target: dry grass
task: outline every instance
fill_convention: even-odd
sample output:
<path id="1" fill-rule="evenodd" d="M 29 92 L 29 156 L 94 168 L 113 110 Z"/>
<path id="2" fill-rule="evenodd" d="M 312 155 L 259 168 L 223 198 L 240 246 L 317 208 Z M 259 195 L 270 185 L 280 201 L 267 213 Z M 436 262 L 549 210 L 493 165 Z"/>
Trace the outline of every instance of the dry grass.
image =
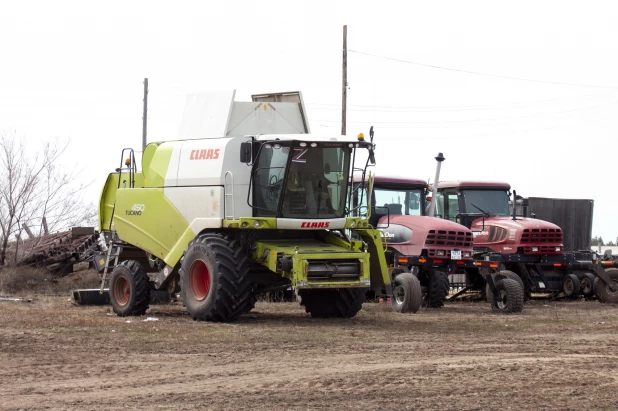
<path id="1" fill-rule="evenodd" d="M 8 296 L 41 295 L 62 295 L 69 294 L 71 290 L 82 288 L 88 288 L 97 287 L 100 283 L 100 278 L 97 272 L 93 270 L 78 271 L 61 278 L 54 278 L 50 272 L 40 268 L 22 267 L 4 267 L 0 269 L 0 294 Z"/>

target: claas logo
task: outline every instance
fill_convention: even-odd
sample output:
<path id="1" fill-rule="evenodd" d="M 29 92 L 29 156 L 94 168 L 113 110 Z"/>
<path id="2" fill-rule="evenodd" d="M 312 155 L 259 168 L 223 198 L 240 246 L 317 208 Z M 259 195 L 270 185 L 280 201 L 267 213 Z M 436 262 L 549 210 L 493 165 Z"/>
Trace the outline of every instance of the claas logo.
<path id="1" fill-rule="evenodd" d="M 201 150 L 191 150 L 190 156 L 190 160 L 197 160 L 214 159 L 218 159 L 219 157 L 219 153 L 220 149 L 205 149 Z"/>
<path id="2" fill-rule="evenodd" d="M 301 224 L 301 228 L 328 228 L 329 226 L 329 222 L 302 222 Z"/>

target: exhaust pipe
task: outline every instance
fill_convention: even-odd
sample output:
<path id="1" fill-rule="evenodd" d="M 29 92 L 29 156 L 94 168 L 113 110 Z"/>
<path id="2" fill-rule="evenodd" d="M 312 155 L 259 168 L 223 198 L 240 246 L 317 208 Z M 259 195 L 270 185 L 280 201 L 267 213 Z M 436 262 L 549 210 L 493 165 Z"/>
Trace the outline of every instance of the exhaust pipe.
<path id="1" fill-rule="evenodd" d="M 436 199 L 438 188 L 440 171 L 441 167 L 441 163 L 445 160 L 443 153 L 439 153 L 435 159 L 437 162 L 436 172 L 434 182 L 432 193 L 432 197 L 427 215 L 427 216 L 432 217 L 434 216 L 435 210 Z"/>

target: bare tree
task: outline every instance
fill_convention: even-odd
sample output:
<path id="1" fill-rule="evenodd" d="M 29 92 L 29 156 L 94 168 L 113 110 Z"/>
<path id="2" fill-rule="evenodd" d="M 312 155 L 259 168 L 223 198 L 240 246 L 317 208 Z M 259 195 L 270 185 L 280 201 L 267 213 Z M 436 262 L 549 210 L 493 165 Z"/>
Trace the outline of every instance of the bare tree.
<path id="1" fill-rule="evenodd" d="M 15 132 L 10 133 L 0 132 L 0 265 L 5 265 L 9 242 L 13 236 L 20 238 L 26 229 L 36 234 L 39 238 L 47 229 L 51 232 L 68 228 L 87 220 L 91 220 L 95 212 L 93 207 L 87 207 L 78 195 L 86 187 L 75 182 L 75 170 L 68 172 L 62 170 L 59 166 L 60 159 L 65 152 L 68 144 L 60 145 L 56 142 L 43 144 L 35 153 L 27 152 L 24 139 L 17 137 Z M 37 243 L 32 242 L 30 249 Z M 22 246 L 22 252 L 28 252 Z"/>

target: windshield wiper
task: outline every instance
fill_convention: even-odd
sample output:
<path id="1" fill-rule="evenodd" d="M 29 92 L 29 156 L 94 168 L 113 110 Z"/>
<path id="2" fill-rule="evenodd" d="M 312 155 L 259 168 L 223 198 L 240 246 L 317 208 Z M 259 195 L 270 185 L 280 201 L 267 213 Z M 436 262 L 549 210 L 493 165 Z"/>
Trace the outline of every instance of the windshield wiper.
<path id="1" fill-rule="evenodd" d="M 473 203 L 470 203 L 471 205 L 480 211 L 481 211 L 482 214 L 486 217 L 490 217 L 490 214 L 480 208 Z"/>

